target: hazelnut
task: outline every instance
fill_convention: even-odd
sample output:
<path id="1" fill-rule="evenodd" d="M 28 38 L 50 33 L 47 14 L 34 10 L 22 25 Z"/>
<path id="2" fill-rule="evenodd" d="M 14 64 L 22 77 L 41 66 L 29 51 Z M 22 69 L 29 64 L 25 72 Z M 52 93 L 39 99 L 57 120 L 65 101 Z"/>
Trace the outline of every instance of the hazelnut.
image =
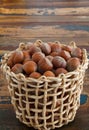
<path id="1" fill-rule="evenodd" d="M 39 71 L 42 73 L 48 70 L 52 70 L 53 66 L 51 62 L 48 58 L 45 58 L 41 59 L 38 63 Z"/>
<path id="2" fill-rule="evenodd" d="M 23 65 L 21 64 L 16 64 L 11 68 L 12 69 L 10 70 L 16 74 L 24 72 L 23 71 Z"/>
<path id="3" fill-rule="evenodd" d="M 35 62 L 33 61 L 27 61 L 23 66 L 23 68 L 27 75 L 28 74 L 29 74 L 36 71 L 37 70 L 37 66 Z"/>
<path id="4" fill-rule="evenodd" d="M 53 65 L 55 66 L 53 67 L 60 68 L 61 67 L 62 68 L 66 68 L 66 63 L 65 59 L 59 56 L 55 56 L 52 61 Z"/>
<path id="5" fill-rule="evenodd" d="M 81 49 L 77 47 L 78 48 L 73 48 L 71 52 L 71 56 L 74 57 L 82 58 L 82 53 Z"/>
<path id="6" fill-rule="evenodd" d="M 71 58 L 71 56 L 69 52 L 64 50 L 62 50 L 60 54 L 60 56 L 64 58 L 65 60 L 69 60 L 67 59 Z"/>
<path id="7" fill-rule="evenodd" d="M 38 61 L 45 57 L 45 55 L 41 52 L 37 52 L 32 55 L 32 60 L 36 62 L 36 63 L 40 62 Z"/>
<path id="8" fill-rule="evenodd" d="M 14 64 L 23 62 L 24 58 L 23 52 L 21 51 L 15 51 L 15 56 L 14 54 L 13 62 Z"/>
<path id="9" fill-rule="evenodd" d="M 36 52 L 41 52 L 41 50 L 38 46 L 37 48 L 34 44 L 29 48 L 29 52 L 31 56 L 32 55 Z"/>
<path id="10" fill-rule="evenodd" d="M 46 71 L 46 73 L 45 71 L 43 75 L 45 75 L 47 77 L 55 77 L 55 74 L 51 71 Z"/>
<path id="11" fill-rule="evenodd" d="M 15 53 L 14 51 L 9 58 L 8 57 L 7 64 L 10 68 L 14 65 L 13 60 Z"/>
<path id="12" fill-rule="evenodd" d="M 67 70 L 70 71 L 74 71 L 76 68 L 77 70 L 77 68 L 80 64 L 80 60 L 77 58 L 70 58 L 67 62 Z"/>
<path id="13" fill-rule="evenodd" d="M 54 57 L 55 56 L 59 56 L 59 53 L 57 52 L 53 52 L 49 54 Z"/>
<path id="14" fill-rule="evenodd" d="M 49 44 L 45 43 L 43 43 L 40 48 L 41 48 L 42 52 L 46 54 L 44 55 L 46 55 L 50 54 L 51 50 L 51 46 L 50 48 Z"/>
<path id="15" fill-rule="evenodd" d="M 23 64 L 30 60 L 30 58 L 29 51 L 23 51 L 24 59 Z"/>
<path id="16" fill-rule="evenodd" d="M 57 76 L 62 73 L 66 74 L 68 71 L 66 69 L 62 68 L 57 68 L 55 72 L 56 77 Z"/>
<path id="17" fill-rule="evenodd" d="M 45 57 L 48 58 L 52 63 L 53 57 L 53 56 L 49 55 Z"/>
<path id="18" fill-rule="evenodd" d="M 37 72 L 32 72 L 30 75 L 31 78 L 33 78 L 37 79 L 41 77 L 41 74 Z"/>
<path id="19" fill-rule="evenodd" d="M 62 49 L 66 51 L 71 52 L 72 51 L 72 47 L 68 45 L 62 45 Z"/>
<path id="20" fill-rule="evenodd" d="M 51 46 L 51 50 L 52 52 L 56 52 L 60 53 L 61 51 L 61 45 L 57 43 L 55 43 Z"/>

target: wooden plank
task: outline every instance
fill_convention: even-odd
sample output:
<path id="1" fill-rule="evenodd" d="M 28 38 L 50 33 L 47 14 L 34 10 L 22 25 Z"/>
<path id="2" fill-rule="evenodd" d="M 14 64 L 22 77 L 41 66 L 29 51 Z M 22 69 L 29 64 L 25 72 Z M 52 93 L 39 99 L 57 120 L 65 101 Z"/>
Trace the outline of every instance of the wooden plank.
<path id="1" fill-rule="evenodd" d="M 89 26 L 80 26 L 68 25 L 70 26 L 66 25 L 62 26 L 60 25 L 57 25 L 53 26 L 35 26 L 31 27 L 33 26 L 28 26 L 28 28 L 26 28 L 23 26 L 24 27 L 19 27 L 18 29 L 15 27 L 7 28 L 9 27 L 5 28 L 7 27 L 0 27 L 1 35 L 2 36 L 18 37 L 22 37 L 24 36 L 26 38 L 31 38 L 29 37 L 33 38 L 32 37 L 36 38 L 38 37 L 39 39 L 39 35 L 41 37 L 50 37 L 48 38 L 53 37 L 63 37 L 61 36 L 68 37 L 83 37 L 81 36 L 86 37 L 88 37 L 89 35 Z"/>
<path id="2" fill-rule="evenodd" d="M 80 23 L 84 22 L 82 23 L 87 22 L 89 22 L 89 16 L 59 16 L 61 17 L 55 16 L 20 16 L 16 15 L 18 16 L 14 15 L 16 16 L 11 15 L 13 16 L 9 16 L 5 15 L 7 16 L 3 15 L 3 17 L 1 14 L 0 19 L 0 24 L 5 24 L 6 22 L 7 26 L 9 24 L 20 24 L 18 25 L 25 24 L 29 24 L 33 22 L 33 23 L 37 23 L 41 22 L 45 23 L 43 22 L 48 23 L 49 22 L 54 23 L 55 21 L 55 25 L 57 21 L 59 23 L 62 22 L 67 23 L 82 22 Z"/>
<path id="3" fill-rule="evenodd" d="M 2 7 L 16 8 L 20 8 L 18 7 L 25 8 L 23 7 L 28 8 L 32 7 L 30 8 L 37 7 L 41 8 L 44 7 L 88 7 L 89 5 L 89 4 L 88 0 L 84 1 L 79 1 L 81 0 L 77 1 L 69 1 L 69 2 L 65 0 L 66 1 L 59 1 L 61 2 L 57 1 L 53 2 L 55 1 L 45 1 L 37 0 L 33 1 L 35 0 L 29 2 L 28 0 L 21 2 L 23 1 L 17 1 L 19 0 L 12 2 L 13 1 L 8 2 L 10 1 L 5 2 L 7 1 L 2 2 L 4 1 L 1 1 L 1 3 L 0 7 L 4 6 Z"/>
<path id="4" fill-rule="evenodd" d="M 87 8 L 83 7 L 69 8 L 27 8 L 29 9 L 23 8 L 25 9 L 20 8 L 16 9 L 16 8 L 11 9 L 9 8 L 2 8 L 1 6 L 0 10 L 0 14 L 4 14 L 5 16 L 5 14 L 12 15 L 10 14 L 19 15 L 34 15 L 32 16 L 41 15 L 46 15 L 44 16 L 52 15 L 50 16 L 54 15 L 52 16 L 57 15 L 61 15 L 59 16 L 64 15 L 85 15 L 85 16 L 89 15 L 89 7 L 85 7 Z"/>
<path id="5" fill-rule="evenodd" d="M 67 44 L 71 41 L 75 41 L 79 47 L 80 46 L 84 45 L 86 45 L 82 47 L 85 47 L 88 51 L 89 49 L 89 37 L 84 37 L 86 38 L 82 37 L 83 38 L 79 37 L 81 38 L 77 37 L 62 37 L 64 36 L 60 37 L 52 37 L 54 38 L 50 37 L 52 38 L 46 37 L 40 37 L 40 36 L 37 38 L 22 38 L 8 37 L 9 36 L 5 37 L 7 36 L 0 38 L 0 49 L 11 50 L 13 50 L 17 48 L 20 42 L 26 42 L 24 43 L 31 41 L 29 42 L 33 42 L 37 40 L 37 39 L 41 39 L 41 40 L 46 42 L 49 41 L 61 41 L 59 42 Z"/>

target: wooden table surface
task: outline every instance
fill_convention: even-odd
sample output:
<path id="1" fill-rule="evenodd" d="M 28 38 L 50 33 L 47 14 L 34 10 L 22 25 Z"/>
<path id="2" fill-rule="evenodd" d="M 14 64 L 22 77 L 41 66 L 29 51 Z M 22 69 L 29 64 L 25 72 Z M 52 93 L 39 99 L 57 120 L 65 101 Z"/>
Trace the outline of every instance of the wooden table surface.
<path id="1" fill-rule="evenodd" d="M 16 49 L 19 43 L 22 42 L 33 41 L 33 42 L 38 39 L 40 39 L 44 41 L 53 41 L 58 40 L 62 43 L 66 43 L 67 44 L 71 41 L 75 41 L 79 47 L 84 48 L 86 48 L 88 52 L 89 50 L 89 1 L 87 0 L 31 0 L 0 0 L 0 56 L 2 56 L 6 51 Z M 1 70 L 0 71 L 0 130 L 34 130 L 33 128 L 29 128 L 23 124 L 18 121 L 15 116 L 15 113 L 11 104 L 11 102 L 9 94 L 7 87 L 7 83 L 6 81 L 3 77 Z M 74 121 L 68 125 L 61 128 L 55 130 L 89 130 L 89 87 L 88 89 L 89 83 L 88 79 L 89 77 L 89 70 L 87 70 L 85 79 L 84 80 L 84 89 L 82 93 L 81 100 L 81 105 L 78 111 Z"/>

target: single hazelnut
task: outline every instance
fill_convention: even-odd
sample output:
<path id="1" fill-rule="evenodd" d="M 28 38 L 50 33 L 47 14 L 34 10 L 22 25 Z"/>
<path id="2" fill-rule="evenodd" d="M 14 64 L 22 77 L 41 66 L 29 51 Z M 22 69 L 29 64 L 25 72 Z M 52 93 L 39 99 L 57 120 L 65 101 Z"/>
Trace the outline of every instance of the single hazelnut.
<path id="1" fill-rule="evenodd" d="M 24 72 L 23 71 L 23 65 L 21 64 L 16 64 L 11 68 L 12 69 L 10 70 L 16 74 Z"/>
<path id="2" fill-rule="evenodd" d="M 67 70 L 70 71 L 74 71 L 76 69 L 78 69 L 76 68 L 80 65 L 80 61 L 79 58 L 77 58 L 73 57 L 75 58 L 70 58 L 67 62 Z"/>
<path id="3" fill-rule="evenodd" d="M 42 73 L 49 70 L 52 70 L 53 66 L 51 62 L 48 58 L 45 58 L 41 59 L 38 63 L 38 67 L 40 72 Z"/>
<path id="4" fill-rule="evenodd" d="M 65 60 L 69 60 L 67 59 L 71 58 L 71 56 L 69 52 L 64 50 L 62 50 L 60 54 L 60 56 L 64 58 Z"/>
<path id="5" fill-rule="evenodd" d="M 32 55 L 36 52 L 41 52 L 41 49 L 40 48 L 35 46 L 34 44 L 29 50 L 30 55 Z"/>
<path id="6" fill-rule="evenodd" d="M 71 52 L 72 51 L 72 47 L 68 45 L 62 45 L 62 49 L 66 51 Z"/>
<path id="7" fill-rule="evenodd" d="M 74 57 L 82 58 L 82 52 L 80 48 L 76 47 L 77 48 L 73 48 L 71 52 L 71 56 Z"/>
<path id="8" fill-rule="evenodd" d="M 35 62 L 33 61 L 27 61 L 23 66 L 23 68 L 27 75 L 28 74 L 29 74 L 36 71 L 37 70 L 37 66 Z"/>
<path id="9" fill-rule="evenodd" d="M 10 68 L 13 67 L 14 63 L 13 64 L 13 59 L 15 55 L 15 52 L 13 52 L 9 58 L 8 57 L 7 64 Z"/>
<path id="10" fill-rule="evenodd" d="M 41 44 L 41 47 L 40 47 L 43 53 L 46 55 L 50 54 L 51 50 L 51 47 L 48 45 L 50 44 L 45 43 Z"/>
<path id="11" fill-rule="evenodd" d="M 36 62 L 37 64 L 39 61 L 40 60 L 46 56 L 41 52 L 35 52 L 32 56 L 32 60 Z"/>
<path id="12" fill-rule="evenodd" d="M 55 68 L 61 68 L 59 67 L 63 68 L 66 68 L 66 63 L 65 59 L 59 56 L 55 56 L 52 61 L 53 64 Z"/>
<path id="13" fill-rule="evenodd" d="M 59 52 L 51 52 L 50 55 L 54 57 L 55 56 L 59 56 Z"/>
<path id="14" fill-rule="evenodd" d="M 51 46 L 51 50 L 52 52 L 56 52 L 60 53 L 61 51 L 61 45 L 57 43 L 55 43 Z"/>
<path id="15" fill-rule="evenodd" d="M 31 58 L 29 52 L 30 51 L 25 50 L 27 51 L 23 51 L 24 58 L 23 63 L 23 64 L 27 62 L 28 60 L 29 62 Z"/>
<path id="16" fill-rule="evenodd" d="M 68 71 L 66 69 L 62 68 L 57 68 L 55 72 L 56 77 L 57 76 L 62 73 L 66 74 Z"/>
<path id="17" fill-rule="evenodd" d="M 15 56 L 14 54 L 13 62 L 14 64 L 23 62 L 24 58 L 23 52 L 21 51 L 15 51 Z"/>
<path id="18" fill-rule="evenodd" d="M 37 79 L 41 77 L 41 74 L 37 72 L 32 72 L 30 75 L 31 78 L 33 78 Z"/>
<path id="19" fill-rule="evenodd" d="M 45 75 L 47 77 L 55 77 L 55 74 L 51 71 L 46 71 L 46 73 L 45 71 L 43 75 Z"/>
<path id="20" fill-rule="evenodd" d="M 52 63 L 53 57 L 53 56 L 49 55 L 45 57 L 48 58 Z"/>

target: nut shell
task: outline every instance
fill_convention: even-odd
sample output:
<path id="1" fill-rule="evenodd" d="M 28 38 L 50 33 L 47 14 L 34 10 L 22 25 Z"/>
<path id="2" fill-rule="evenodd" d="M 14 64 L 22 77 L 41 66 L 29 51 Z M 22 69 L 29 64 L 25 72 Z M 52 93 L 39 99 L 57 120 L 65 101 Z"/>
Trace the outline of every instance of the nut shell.
<path id="1" fill-rule="evenodd" d="M 13 61 L 15 54 L 15 52 L 13 52 L 7 61 L 7 64 L 10 68 L 13 67 L 14 64 Z"/>
<path id="2" fill-rule="evenodd" d="M 37 52 L 32 55 L 32 60 L 36 62 L 36 63 L 40 62 L 38 61 L 42 59 L 46 56 L 41 52 Z"/>
<path id="3" fill-rule="evenodd" d="M 55 43 L 51 46 L 51 50 L 52 52 L 56 52 L 60 53 L 61 52 L 61 48 L 60 44 L 56 43 Z"/>
<path id="4" fill-rule="evenodd" d="M 49 55 L 51 51 L 51 47 L 48 45 L 50 44 L 44 43 L 41 45 L 41 49 L 42 51 L 45 55 Z"/>
<path id="5" fill-rule="evenodd" d="M 30 51 L 23 51 L 24 59 L 23 64 L 30 60 L 31 58 L 29 52 Z"/>
<path id="6" fill-rule="evenodd" d="M 58 68 L 57 70 L 56 68 L 55 75 L 57 76 L 62 73 L 66 74 L 68 71 L 66 69 L 62 68 Z"/>
<path id="7" fill-rule="evenodd" d="M 55 68 L 66 68 L 66 63 L 65 59 L 59 56 L 55 56 L 52 61 L 53 64 Z"/>
<path id="8" fill-rule="evenodd" d="M 70 58 L 67 62 L 67 70 L 69 71 L 73 71 L 77 69 L 80 64 L 80 62 L 79 58 Z"/>
<path id="9" fill-rule="evenodd" d="M 43 73 L 44 72 L 50 70 L 52 70 L 53 66 L 51 62 L 48 58 L 44 58 L 42 59 L 38 62 L 39 72 Z"/>
<path id="10" fill-rule="evenodd" d="M 46 71 L 46 73 L 45 71 L 43 75 L 45 75 L 47 77 L 55 77 L 55 74 L 51 71 Z"/>
<path id="11" fill-rule="evenodd" d="M 41 50 L 38 46 L 37 48 L 33 43 L 33 45 L 29 50 L 30 55 L 32 55 L 36 52 L 41 52 Z"/>
<path id="12" fill-rule="evenodd" d="M 33 78 L 37 79 L 41 77 L 41 74 L 37 72 L 32 72 L 30 75 L 31 78 Z"/>
<path id="13" fill-rule="evenodd" d="M 62 45 L 62 49 L 66 51 L 71 52 L 72 51 L 72 47 L 68 45 Z"/>
<path id="14" fill-rule="evenodd" d="M 64 58 L 66 61 L 71 58 L 71 56 L 69 52 L 64 50 L 62 50 L 60 54 L 60 56 Z"/>
<path id="15" fill-rule="evenodd" d="M 24 58 L 23 52 L 21 51 L 15 51 L 15 56 L 14 54 L 13 62 L 14 64 L 23 62 Z"/>
<path id="16" fill-rule="evenodd" d="M 71 56 L 74 57 L 82 58 L 82 52 L 80 48 L 76 47 L 77 48 L 73 48 L 71 52 Z"/>
<path id="17" fill-rule="evenodd" d="M 23 66 L 23 68 L 27 75 L 28 74 L 29 74 L 36 71 L 37 70 L 37 66 L 35 62 L 33 61 L 27 61 Z"/>
<path id="18" fill-rule="evenodd" d="M 16 64 L 11 68 L 12 69 L 10 70 L 16 74 L 24 72 L 23 71 L 23 65 L 21 64 Z"/>

